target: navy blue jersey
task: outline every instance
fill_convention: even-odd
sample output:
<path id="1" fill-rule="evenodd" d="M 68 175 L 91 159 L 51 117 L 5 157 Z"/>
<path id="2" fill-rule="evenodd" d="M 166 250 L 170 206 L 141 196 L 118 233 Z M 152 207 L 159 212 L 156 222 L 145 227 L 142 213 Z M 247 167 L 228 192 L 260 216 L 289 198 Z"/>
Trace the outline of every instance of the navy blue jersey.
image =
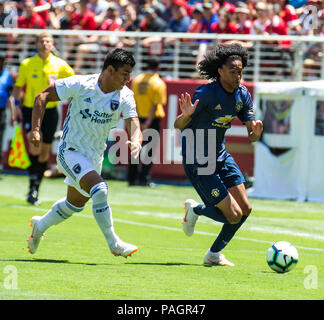
<path id="1" fill-rule="evenodd" d="M 188 129 L 192 129 L 194 133 L 198 129 L 203 129 L 204 139 L 204 153 L 205 157 L 209 152 L 214 152 L 216 161 L 222 161 L 226 158 L 225 141 L 225 137 L 226 130 L 230 128 L 232 120 L 237 117 L 240 119 L 243 124 L 251 120 L 255 120 L 253 105 L 250 93 L 244 85 L 240 85 L 233 93 L 229 93 L 224 90 L 219 81 L 214 81 L 214 82 L 201 86 L 196 89 L 192 99 L 192 104 L 199 98 L 199 102 L 194 112 L 191 117 L 191 120 L 183 130 Z M 208 130 L 216 130 L 216 141 L 212 144 L 213 150 L 208 150 L 208 143 L 207 139 L 208 135 Z M 184 138 L 182 140 L 182 152 L 184 157 L 186 154 L 186 145 L 188 148 L 188 139 Z M 197 150 L 196 139 L 196 134 L 194 134 L 194 145 L 191 140 L 190 148 L 194 146 L 194 150 Z"/>

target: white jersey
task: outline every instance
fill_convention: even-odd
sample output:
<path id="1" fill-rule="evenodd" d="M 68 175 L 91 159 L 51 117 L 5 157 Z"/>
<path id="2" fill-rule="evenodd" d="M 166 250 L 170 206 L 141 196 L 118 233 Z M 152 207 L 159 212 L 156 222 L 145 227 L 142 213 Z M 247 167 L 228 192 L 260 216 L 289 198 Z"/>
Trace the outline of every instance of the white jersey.
<path id="1" fill-rule="evenodd" d="M 67 115 L 64 122 L 63 133 L 59 147 L 62 150 L 72 148 L 90 158 L 96 161 L 102 161 L 103 155 L 106 148 L 106 143 L 110 130 L 118 124 L 121 114 L 124 119 L 137 117 L 136 106 L 133 93 L 128 87 L 124 86 L 122 90 L 118 90 L 108 93 L 104 93 L 100 88 L 98 84 L 99 74 L 94 74 L 83 76 L 77 75 L 55 81 L 55 88 L 59 99 L 63 101 L 69 99 L 70 101 Z"/>

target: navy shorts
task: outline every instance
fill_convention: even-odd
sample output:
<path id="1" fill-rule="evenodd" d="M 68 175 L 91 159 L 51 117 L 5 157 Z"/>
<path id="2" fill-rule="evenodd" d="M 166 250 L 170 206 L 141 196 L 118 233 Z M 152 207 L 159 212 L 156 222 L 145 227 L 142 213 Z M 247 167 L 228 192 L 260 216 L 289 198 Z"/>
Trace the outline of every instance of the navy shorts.
<path id="1" fill-rule="evenodd" d="M 231 155 L 227 153 L 225 160 L 217 163 L 215 173 L 210 175 L 198 175 L 197 171 L 199 167 L 197 164 L 184 164 L 184 169 L 187 176 L 201 198 L 205 205 L 216 205 L 225 198 L 228 194 L 228 188 L 241 184 L 245 182 L 245 180 L 238 166 Z"/>
<path id="2" fill-rule="evenodd" d="M 54 135 L 56 131 L 58 123 L 58 119 L 59 117 L 57 108 L 48 108 L 50 109 L 45 109 L 45 112 L 41 127 L 42 137 L 42 141 L 45 143 L 50 144 L 52 143 L 54 139 Z M 32 112 L 33 108 L 23 107 L 22 110 L 24 128 L 27 133 L 31 131 Z"/>

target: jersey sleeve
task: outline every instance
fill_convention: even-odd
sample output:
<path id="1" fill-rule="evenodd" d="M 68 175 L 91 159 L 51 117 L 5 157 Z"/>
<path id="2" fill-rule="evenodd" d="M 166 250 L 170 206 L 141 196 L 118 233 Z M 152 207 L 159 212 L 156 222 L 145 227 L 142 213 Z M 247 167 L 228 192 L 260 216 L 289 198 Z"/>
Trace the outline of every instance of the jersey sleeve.
<path id="1" fill-rule="evenodd" d="M 67 99 L 75 97 L 79 92 L 80 88 L 80 80 L 78 76 L 72 76 L 65 78 L 57 79 L 54 84 L 57 94 L 60 100 L 63 101 L 67 100 Z"/>
<path id="2" fill-rule="evenodd" d="M 243 92 L 242 97 L 243 107 L 239 112 L 237 115 L 237 116 L 241 121 L 244 125 L 247 121 L 255 120 L 255 115 L 253 106 L 253 102 L 250 94 L 248 90 L 246 88 Z"/>
<path id="3" fill-rule="evenodd" d="M 133 92 L 131 92 L 124 97 L 122 104 L 122 115 L 124 120 L 130 118 L 137 118 L 138 116 L 136 109 L 136 103 L 135 101 Z"/>
<path id="4" fill-rule="evenodd" d="M 192 120 L 193 119 L 206 107 L 206 95 L 203 90 L 204 88 L 204 86 L 202 86 L 197 88 L 192 98 L 192 103 L 193 105 L 198 98 L 199 100 L 199 101 L 194 112 L 191 116 Z"/>

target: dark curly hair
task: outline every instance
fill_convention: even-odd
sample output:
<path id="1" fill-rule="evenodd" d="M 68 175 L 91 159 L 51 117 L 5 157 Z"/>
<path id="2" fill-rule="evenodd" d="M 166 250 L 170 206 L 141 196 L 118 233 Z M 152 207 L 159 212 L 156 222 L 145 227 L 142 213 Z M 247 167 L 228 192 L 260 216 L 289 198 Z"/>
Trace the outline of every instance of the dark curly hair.
<path id="1" fill-rule="evenodd" d="M 218 70 L 220 68 L 225 64 L 226 64 L 229 59 L 233 60 L 240 59 L 242 62 L 243 69 L 247 66 L 248 62 L 248 50 L 238 43 L 235 43 L 230 45 L 219 45 L 213 50 L 208 52 L 204 55 L 204 59 L 198 63 L 197 70 L 201 77 L 205 79 L 212 80 L 217 80 L 220 76 Z"/>

